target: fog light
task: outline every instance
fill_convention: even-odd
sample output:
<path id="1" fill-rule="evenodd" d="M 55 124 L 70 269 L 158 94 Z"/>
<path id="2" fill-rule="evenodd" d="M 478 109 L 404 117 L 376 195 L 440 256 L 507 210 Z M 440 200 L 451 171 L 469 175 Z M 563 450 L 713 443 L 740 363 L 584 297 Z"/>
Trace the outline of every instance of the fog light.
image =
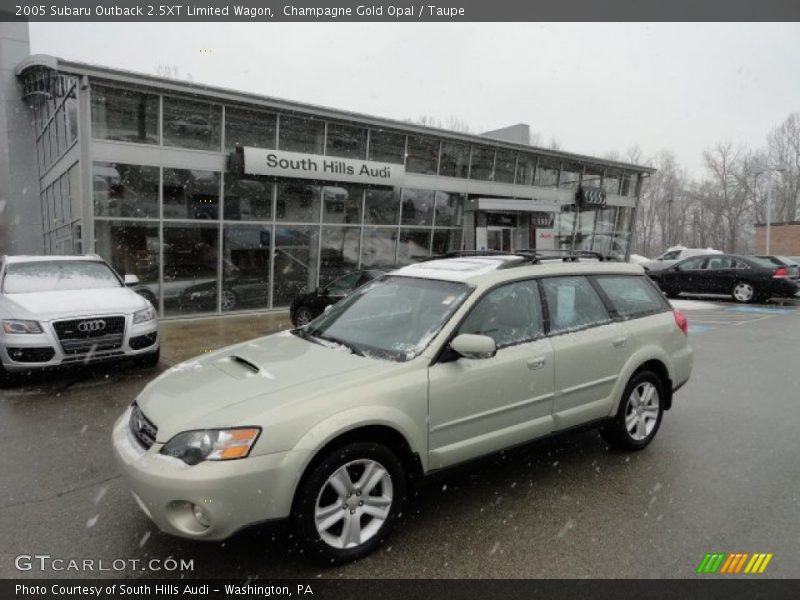
<path id="1" fill-rule="evenodd" d="M 211 523 L 210 519 L 208 515 L 202 506 L 198 505 L 193 505 L 193 513 L 195 518 L 202 526 L 206 528 L 210 527 Z"/>

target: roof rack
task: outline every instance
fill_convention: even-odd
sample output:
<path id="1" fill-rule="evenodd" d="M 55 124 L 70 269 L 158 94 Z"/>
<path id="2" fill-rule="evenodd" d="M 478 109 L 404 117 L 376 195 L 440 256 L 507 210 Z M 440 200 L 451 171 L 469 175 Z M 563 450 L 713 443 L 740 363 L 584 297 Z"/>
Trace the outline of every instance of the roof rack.
<path id="1" fill-rule="evenodd" d="M 501 256 L 514 257 L 518 260 L 509 260 L 498 265 L 497 269 L 506 269 L 531 264 L 540 264 L 542 260 L 561 260 L 565 262 L 576 262 L 581 258 L 595 258 L 601 262 L 617 260 L 613 257 L 605 255 L 599 252 L 578 250 L 572 251 L 547 250 L 543 251 L 517 251 L 513 252 L 503 251 L 473 250 L 466 250 L 462 251 L 453 251 L 422 258 L 418 262 L 465 257 L 482 257 Z"/>

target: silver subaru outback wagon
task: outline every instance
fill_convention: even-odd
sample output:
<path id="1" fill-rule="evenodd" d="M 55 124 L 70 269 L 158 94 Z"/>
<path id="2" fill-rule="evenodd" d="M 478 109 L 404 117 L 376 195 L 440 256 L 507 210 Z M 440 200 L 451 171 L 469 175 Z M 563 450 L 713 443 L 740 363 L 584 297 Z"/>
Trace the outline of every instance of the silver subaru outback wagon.
<path id="1" fill-rule="evenodd" d="M 501 254 L 431 260 L 399 269 L 363 287 L 306 326 L 238 344 L 177 365 L 150 383 L 118 420 L 112 433 L 116 460 L 139 506 L 164 532 L 195 539 L 224 539 L 245 526 L 264 521 L 289 518 L 307 553 L 328 563 L 358 559 L 376 548 L 398 521 L 412 479 L 580 425 L 597 425 L 609 443 L 626 450 L 641 450 L 653 440 L 678 388 L 687 382 L 693 364 L 685 317 L 671 307 L 638 265 Z"/>

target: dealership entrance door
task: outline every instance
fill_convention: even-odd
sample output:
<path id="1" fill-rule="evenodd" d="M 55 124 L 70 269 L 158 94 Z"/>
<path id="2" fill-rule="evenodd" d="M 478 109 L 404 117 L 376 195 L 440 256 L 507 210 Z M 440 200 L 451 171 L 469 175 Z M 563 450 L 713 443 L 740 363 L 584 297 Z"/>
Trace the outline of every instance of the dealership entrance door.
<path id="1" fill-rule="evenodd" d="M 487 229 L 487 249 L 497 251 L 510 252 L 512 251 L 513 227 L 493 226 L 489 226 Z"/>

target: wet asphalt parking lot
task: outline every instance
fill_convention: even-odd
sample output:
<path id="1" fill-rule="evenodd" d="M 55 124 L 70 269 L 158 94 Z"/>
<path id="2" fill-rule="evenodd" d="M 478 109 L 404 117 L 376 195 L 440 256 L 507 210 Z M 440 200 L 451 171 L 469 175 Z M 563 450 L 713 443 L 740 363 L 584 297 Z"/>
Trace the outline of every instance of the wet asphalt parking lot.
<path id="1" fill-rule="evenodd" d="M 695 570 L 706 552 L 770 552 L 775 555 L 762 577 L 796 577 L 800 571 L 800 348 L 800 306 L 738 306 L 727 302 L 699 303 L 681 301 L 689 318 L 696 363 L 691 381 L 679 392 L 654 442 L 643 452 L 627 454 L 610 450 L 594 431 L 586 431 L 553 438 L 426 480 L 398 529 L 378 552 L 360 562 L 330 569 L 306 562 L 280 527 L 250 529 L 222 543 L 184 541 L 159 533 L 140 511 L 116 472 L 110 449 L 110 426 L 148 380 L 171 363 L 167 357 L 156 370 L 142 371 L 122 365 L 36 376 L 0 393 L 0 532 L 0 577 L 176 576 L 171 573 L 128 567 L 121 572 L 17 571 L 15 557 L 43 553 L 54 558 L 101 559 L 107 567 L 113 560 L 190 559 L 195 567 L 184 576 L 277 578 L 336 577 L 381 578 L 454 577 L 696 577 Z M 223 330 L 208 346 L 227 340 Z"/>

